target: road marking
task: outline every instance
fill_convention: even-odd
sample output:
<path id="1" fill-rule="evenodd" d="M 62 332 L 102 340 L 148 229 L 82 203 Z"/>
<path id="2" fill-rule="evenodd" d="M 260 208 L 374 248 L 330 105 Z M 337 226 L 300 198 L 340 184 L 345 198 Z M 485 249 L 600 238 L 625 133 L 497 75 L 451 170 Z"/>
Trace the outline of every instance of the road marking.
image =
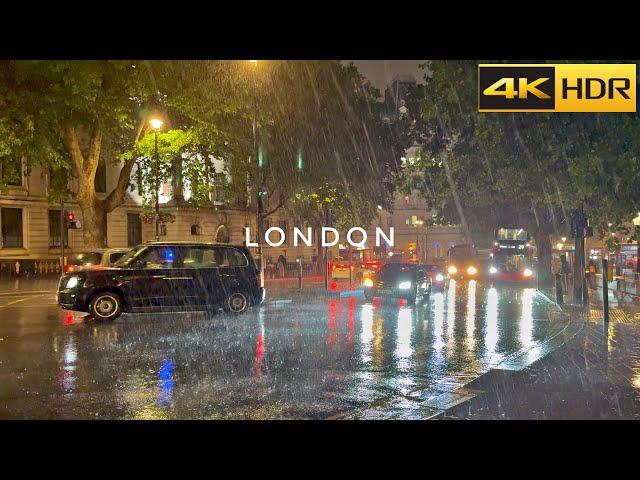
<path id="1" fill-rule="evenodd" d="M 16 296 L 37 295 L 46 294 L 50 293 L 55 295 L 56 291 L 49 290 L 45 290 L 31 291 L 22 292 L 15 290 L 17 291 L 12 291 L 0 292 L 0 297 L 11 296 Z"/>
<path id="2" fill-rule="evenodd" d="M 30 296 L 20 299 L 9 302 L 7 304 L 1 305 L 0 304 L 0 308 L 2 308 L 10 306 L 36 297 L 44 296 L 46 294 L 39 294 L 41 295 Z"/>

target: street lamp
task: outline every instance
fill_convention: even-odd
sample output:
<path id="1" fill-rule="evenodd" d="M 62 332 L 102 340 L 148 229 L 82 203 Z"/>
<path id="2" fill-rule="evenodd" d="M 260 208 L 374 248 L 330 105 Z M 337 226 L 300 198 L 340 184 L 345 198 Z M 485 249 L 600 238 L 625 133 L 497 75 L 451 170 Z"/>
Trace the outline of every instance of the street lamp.
<path id="1" fill-rule="evenodd" d="M 162 127 L 164 122 L 157 118 L 152 118 L 149 122 L 155 134 L 154 155 L 154 176 L 155 180 L 154 184 L 155 188 L 155 237 L 156 241 L 159 241 L 159 224 L 160 220 L 159 201 L 159 164 L 158 141 L 158 130 Z"/>
<path id="2" fill-rule="evenodd" d="M 424 221 L 422 220 L 416 220 L 415 224 L 414 222 L 414 226 L 416 229 L 416 259 L 418 259 L 418 255 L 419 235 L 418 227 L 421 227 L 424 223 Z"/>
<path id="3" fill-rule="evenodd" d="M 254 74 L 253 87 L 253 115 L 252 124 L 253 144 L 252 155 L 255 165 L 254 170 L 255 168 L 254 186 L 256 194 L 256 238 L 258 256 L 260 260 L 260 278 L 264 280 L 264 258 L 263 260 L 261 241 L 263 235 L 262 232 L 260 205 L 261 206 L 259 169 L 260 167 L 258 158 L 257 139 L 257 80 Z M 249 60 L 249 63 L 256 69 L 258 65 L 258 60 Z"/>
<path id="4" fill-rule="evenodd" d="M 635 229 L 635 235 L 637 244 L 636 255 L 636 273 L 640 275 L 640 211 L 637 216 L 633 218 L 633 222 Z"/>

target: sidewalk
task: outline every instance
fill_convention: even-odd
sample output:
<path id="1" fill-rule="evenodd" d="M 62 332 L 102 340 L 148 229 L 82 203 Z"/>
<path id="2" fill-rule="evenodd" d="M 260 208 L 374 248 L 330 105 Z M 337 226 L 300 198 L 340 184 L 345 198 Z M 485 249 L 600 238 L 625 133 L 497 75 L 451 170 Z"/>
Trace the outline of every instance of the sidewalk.
<path id="1" fill-rule="evenodd" d="M 605 330 L 602 313 L 602 288 L 592 292 L 590 308 L 567 305 L 563 306 L 563 311 L 573 324 L 580 327 L 575 335 L 562 346 L 521 372 L 495 371 L 468 386 L 484 393 L 459 406 L 446 412 L 446 418 L 461 419 L 640 419 L 640 318 L 638 306 L 627 302 L 619 302 L 610 294 L 610 323 Z"/>

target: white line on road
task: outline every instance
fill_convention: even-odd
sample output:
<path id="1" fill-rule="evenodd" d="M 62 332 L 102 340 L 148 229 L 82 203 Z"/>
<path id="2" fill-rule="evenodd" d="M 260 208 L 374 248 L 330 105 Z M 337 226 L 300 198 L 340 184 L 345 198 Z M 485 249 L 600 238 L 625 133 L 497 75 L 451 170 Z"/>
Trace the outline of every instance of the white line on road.
<path id="1" fill-rule="evenodd" d="M 40 297 L 45 295 L 46 294 L 42 294 L 38 295 L 34 295 L 30 296 L 20 299 L 9 302 L 8 303 L 4 305 L 0 305 L 0 309 L 1 308 L 7 307 L 27 300 L 34 298 Z"/>

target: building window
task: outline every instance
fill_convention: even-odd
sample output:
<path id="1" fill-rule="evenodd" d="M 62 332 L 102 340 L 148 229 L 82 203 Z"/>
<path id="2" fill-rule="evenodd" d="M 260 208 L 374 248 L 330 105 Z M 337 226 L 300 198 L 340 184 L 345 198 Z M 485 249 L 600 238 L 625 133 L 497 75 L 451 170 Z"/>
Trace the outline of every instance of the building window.
<path id="1" fill-rule="evenodd" d="M 23 248 L 23 233 L 22 208 L 2 208 L 0 217 L 2 236 L 2 248 Z"/>
<path id="2" fill-rule="evenodd" d="M 48 214 L 49 228 L 49 247 L 60 247 L 61 238 L 61 214 L 60 210 L 49 210 Z M 68 248 L 68 232 L 66 229 L 62 229 L 62 231 L 64 238 L 64 246 Z"/>
<path id="3" fill-rule="evenodd" d="M 230 234 L 228 228 L 224 225 L 220 224 L 216 230 L 215 237 L 215 241 L 219 243 L 229 243 L 230 239 Z"/>
<path id="4" fill-rule="evenodd" d="M 213 201 L 218 202 L 225 202 L 226 186 L 226 177 L 224 173 L 214 173 L 213 194 Z"/>
<path id="5" fill-rule="evenodd" d="M 127 213 L 127 246 L 131 247 L 136 246 L 142 243 L 142 224 L 140 214 L 136 213 Z"/>
<path id="6" fill-rule="evenodd" d="M 49 168 L 48 183 L 48 189 L 49 193 L 56 191 L 62 191 L 66 190 L 67 184 L 67 171 L 62 168 L 54 169 L 56 168 Z"/>
<path id="7" fill-rule="evenodd" d="M 23 186 L 22 161 L 11 160 L 5 159 L 0 164 L 0 177 L 3 183 L 9 186 Z"/>
<path id="8" fill-rule="evenodd" d="M 94 180 L 95 191 L 98 193 L 106 193 L 106 164 L 104 160 L 100 159 L 96 170 L 96 174 Z"/>

